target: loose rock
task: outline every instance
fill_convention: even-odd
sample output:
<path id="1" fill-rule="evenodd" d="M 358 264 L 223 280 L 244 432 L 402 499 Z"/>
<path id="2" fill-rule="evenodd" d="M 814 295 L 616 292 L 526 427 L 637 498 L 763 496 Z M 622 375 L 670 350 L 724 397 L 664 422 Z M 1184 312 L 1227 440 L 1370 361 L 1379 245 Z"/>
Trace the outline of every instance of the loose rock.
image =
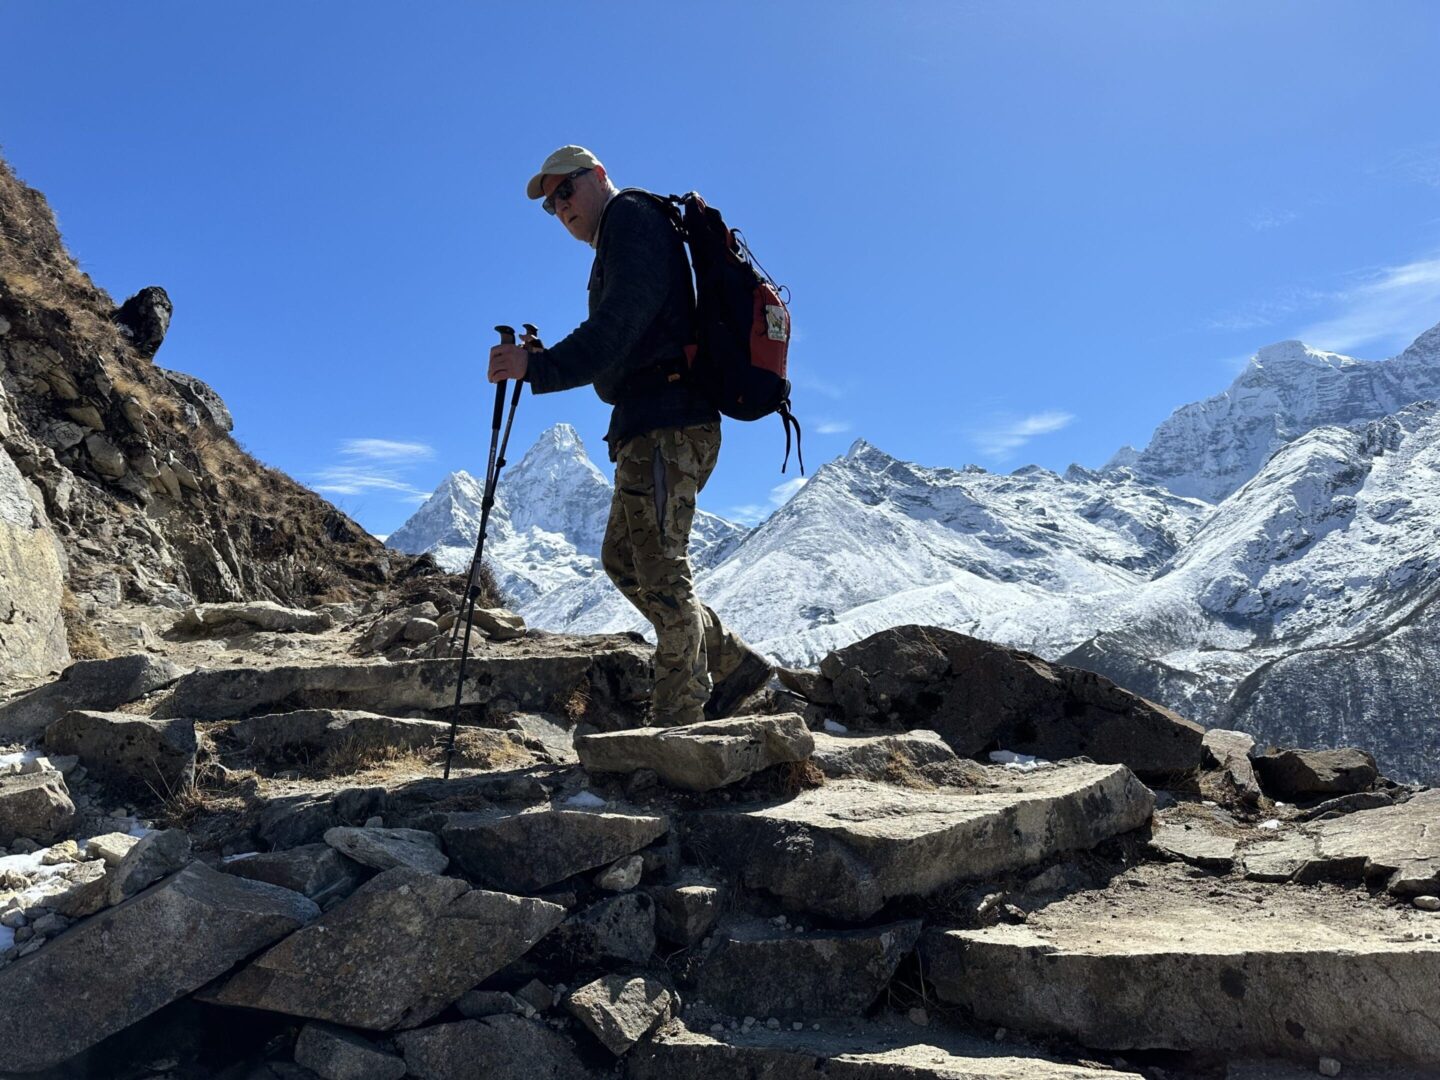
<path id="1" fill-rule="evenodd" d="M 566 1001 L 566 1008 L 617 1057 L 622 1056 L 654 1028 L 671 1017 L 677 1002 L 671 991 L 657 980 L 641 976 L 610 975 L 592 982 L 574 991 Z"/>
<path id="2" fill-rule="evenodd" d="M 1275 798 L 1294 802 L 1316 797 L 1352 793 L 1368 789 L 1379 775 L 1374 758 L 1365 751 L 1354 748 L 1345 748 L 1329 750 L 1272 749 L 1254 759 L 1255 768 L 1266 791 Z"/>
<path id="3" fill-rule="evenodd" d="M 78 755 L 93 776 L 165 798 L 193 787 L 197 744 L 193 723 L 185 719 L 160 720 L 126 713 L 94 712 L 75 710 L 48 726 L 44 740 L 51 750 Z"/>
<path id="4" fill-rule="evenodd" d="M 496 1015 L 477 1020 L 466 1020 L 405 1032 L 397 1037 L 410 1075 L 422 1080 L 474 1080 L 477 1076 L 490 1080 L 589 1080 L 591 1073 L 586 1069 L 570 1040 L 540 1023 L 514 1016 Z"/>
<path id="5" fill-rule="evenodd" d="M 382 1051 L 368 1040 L 354 1032 L 323 1023 L 308 1023 L 302 1030 L 296 1042 L 294 1057 L 297 1064 L 309 1069 L 324 1080 L 400 1080 L 407 1070 L 404 1061 L 398 1056 Z"/>
<path id="6" fill-rule="evenodd" d="M 46 845 L 66 833 L 75 821 L 76 809 L 62 777 L 51 772 L 17 776 L 0 776 L 0 845 L 8 845 L 22 838 Z"/>
<path id="7" fill-rule="evenodd" d="M 440 840 L 432 832 L 409 829 L 362 828 L 339 826 L 326 831 L 323 838 L 328 845 L 357 862 L 382 871 L 401 865 L 432 874 L 442 873 L 449 866 L 449 859 L 440 850 Z"/>
<path id="8" fill-rule="evenodd" d="M 51 724 L 73 710 L 109 710 L 175 682 L 183 672 L 175 665 L 142 653 L 110 659 L 80 661 L 67 668 L 58 679 L 0 706 L 0 742 L 25 742 L 36 738 Z"/>
<path id="9" fill-rule="evenodd" d="M 191 844 L 188 834 L 180 828 L 149 833 L 129 850 L 111 874 L 109 885 L 109 902 L 119 903 L 164 877 L 184 867 L 190 860 Z"/>

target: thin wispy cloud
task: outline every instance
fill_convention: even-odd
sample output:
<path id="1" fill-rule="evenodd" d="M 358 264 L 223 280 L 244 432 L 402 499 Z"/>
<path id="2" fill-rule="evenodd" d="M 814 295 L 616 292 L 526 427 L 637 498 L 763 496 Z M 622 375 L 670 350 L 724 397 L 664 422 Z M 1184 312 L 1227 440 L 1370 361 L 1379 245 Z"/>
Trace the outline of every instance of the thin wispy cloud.
<path id="1" fill-rule="evenodd" d="M 791 378 L 792 386 L 797 392 L 816 395 L 832 400 L 838 400 L 846 396 L 846 388 L 836 383 L 819 379 L 812 376 L 800 375 Z"/>
<path id="2" fill-rule="evenodd" d="M 1293 210 L 1285 210 L 1275 211 L 1261 211 L 1251 216 L 1248 222 L 1250 228 L 1255 231 L 1262 232 L 1282 227 L 1298 219 L 1299 213 Z"/>
<path id="3" fill-rule="evenodd" d="M 1362 276 L 1352 285 L 1333 293 L 1331 312 L 1301 329 L 1295 336 L 1314 346 L 1341 352 L 1348 352 L 1379 341 L 1393 342 L 1398 337 L 1412 336 L 1440 322 L 1440 255 L 1382 269 Z"/>
<path id="4" fill-rule="evenodd" d="M 823 419 L 816 422 L 813 430 L 819 435 L 835 435 L 848 433 L 853 429 L 850 421 Z"/>
<path id="5" fill-rule="evenodd" d="M 1403 180 L 1440 188 L 1440 141 L 1412 146 L 1402 149 L 1381 165 L 1369 170 L 1373 173 L 1393 176 Z"/>
<path id="6" fill-rule="evenodd" d="M 808 481 L 810 477 L 795 477 L 773 487 L 769 493 L 768 502 L 763 504 L 753 503 L 732 507 L 729 515 L 731 519 L 744 525 L 751 526 L 757 524 L 791 499 Z"/>
<path id="7" fill-rule="evenodd" d="M 995 458 L 1005 459 L 1036 437 L 1058 431 L 1069 425 L 1075 418 L 1073 414 L 1057 410 L 1051 410 L 1028 415 L 1017 420 L 998 422 L 973 434 L 972 441 L 985 454 Z"/>
<path id="8" fill-rule="evenodd" d="M 370 438 L 345 439 L 340 448 L 340 453 L 348 457 L 357 457 L 372 461 L 395 462 L 404 462 L 426 460 L 435 457 L 434 448 L 426 444 Z"/>
<path id="9" fill-rule="evenodd" d="M 343 440 L 336 451 L 343 461 L 320 469 L 312 474 L 312 486 L 316 491 L 332 496 L 385 495 L 407 503 L 421 503 L 429 497 L 430 493 L 414 485 L 407 476 L 410 467 L 435 456 L 434 448 L 423 443 L 371 438 L 354 438 Z"/>
<path id="10" fill-rule="evenodd" d="M 1230 332 L 1248 330 L 1278 324 L 1301 312 L 1314 308 L 1330 298 L 1332 294 L 1306 286 L 1291 286 L 1270 297 L 1250 302 L 1239 308 L 1211 318 L 1206 325 L 1206 329 Z"/>

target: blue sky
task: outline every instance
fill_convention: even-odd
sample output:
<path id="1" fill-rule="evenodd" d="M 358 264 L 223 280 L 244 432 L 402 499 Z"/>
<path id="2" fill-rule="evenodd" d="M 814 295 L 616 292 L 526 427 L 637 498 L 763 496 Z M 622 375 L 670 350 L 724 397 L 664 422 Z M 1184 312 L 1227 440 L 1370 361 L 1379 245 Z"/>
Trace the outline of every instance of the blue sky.
<path id="1" fill-rule="evenodd" d="M 698 189 L 746 233 L 763 262 L 793 293 L 792 372 L 811 470 L 862 437 L 897 456 L 937 466 L 1100 465 L 1124 442 L 1140 444 L 1176 406 L 1222 390 L 1254 349 L 1287 337 L 1377 360 L 1440 319 L 1440 79 L 1434 75 L 1440 4 L 1409 2 L 1008 2 L 629 4 L 296 3 L 0 2 L 8 48 L 0 76 L 0 149 L 24 180 L 46 192 L 80 263 L 118 300 L 149 283 L 168 288 L 177 314 L 158 361 L 210 381 L 233 408 L 237 437 L 259 458 L 318 488 L 376 533 L 393 531 L 449 470 L 483 472 L 491 395 L 481 378 L 493 323 L 533 321 L 554 341 L 583 318 L 589 252 L 523 196 L 524 181 L 554 146 L 576 141 L 595 149 L 618 181 L 665 192 Z M 721 462 L 701 503 L 713 512 L 752 519 L 784 495 L 779 422 L 727 424 Z M 586 389 L 523 400 L 511 460 L 552 422 L 574 422 L 602 467 L 606 408 Z"/>

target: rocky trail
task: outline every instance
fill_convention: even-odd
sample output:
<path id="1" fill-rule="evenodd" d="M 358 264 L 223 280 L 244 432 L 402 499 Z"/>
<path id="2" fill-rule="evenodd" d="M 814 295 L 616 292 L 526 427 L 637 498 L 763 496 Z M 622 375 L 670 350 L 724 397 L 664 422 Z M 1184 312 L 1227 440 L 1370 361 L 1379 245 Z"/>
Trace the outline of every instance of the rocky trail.
<path id="1" fill-rule="evenodd" d="M 457 672 L 446 633 L 454 604 L 434 592 L 303 609 L 265 603 L 111 610 L 104 633 L 144 644 L 131 654 L 76 663 L 52 681 L 12 683 L 0 713 L 0 1071 L 13 1076 L 142 1078 L 759 1077 L 953 1078 L 1208 1077 L 1423 1075 L 1440 1067 L 1440 823 L 1438 792 L 1388 783 L 1361 750 L 1279 751 L 1197 726 L 1096 676 L 936 628 L 899 627 L 832 653 L 816 671 L 786 673 L 729 719 L 679 728 L 645 729 L 650 647 L 632 636 L 576 637 L 529 632 L 500 610 L 487 616 L 473 652 L 452 779 L 439 779 Z"/>

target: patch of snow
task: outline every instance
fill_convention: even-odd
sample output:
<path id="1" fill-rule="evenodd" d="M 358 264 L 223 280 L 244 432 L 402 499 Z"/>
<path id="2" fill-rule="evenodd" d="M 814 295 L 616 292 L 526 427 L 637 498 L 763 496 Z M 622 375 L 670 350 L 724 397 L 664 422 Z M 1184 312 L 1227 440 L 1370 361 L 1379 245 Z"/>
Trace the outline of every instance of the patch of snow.
<path id="1" fill-rule="evenodd" d="M 252 858 L 260 853 L 252 851 L 224 856 L 221 861 L 226 864 Z"/>
<path id="2" fill-rule="evenodd" d="M 564 805 L 579 808 L 600 808 L 606 805 L 606 800 L 587 790 L 583 790 L 564 800 Z"/>
<path id="3" fill-rule="evenodd" d="M 1281 826 L 1281 822 L 1277 819 L 1269 819 L 1259 824 L 1257 827 L 1262 829 L 1273 830 L 1278 830 Z"/>
<path id="4" fill-rule="evenodd" d="M 828 732 L 838 734 L 848 733 L 849 728 L 831 719 L 828 718 L 823 721 L 823 729 Z"/>
<path id="5" fill-rule="evenodd" d="M 991 762 L 1012 768 L 1023 770 L 1029 770 L 1051 763 L 1035 756 L 1022 754 L 1004 749 L 990 752 L 988 756 Z"/>

